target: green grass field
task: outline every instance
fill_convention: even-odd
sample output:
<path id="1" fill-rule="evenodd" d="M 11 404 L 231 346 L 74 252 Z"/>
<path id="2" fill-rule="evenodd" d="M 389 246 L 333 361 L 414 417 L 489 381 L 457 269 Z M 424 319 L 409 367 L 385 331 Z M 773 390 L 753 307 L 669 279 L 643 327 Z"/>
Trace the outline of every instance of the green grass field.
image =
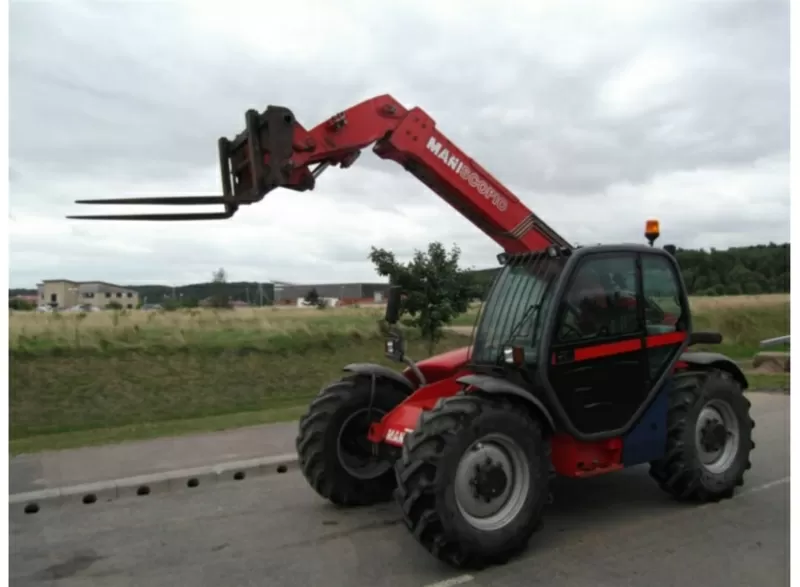
<path id="1" fill-rule="evenodd" d="M 324 310 L 267 308 L 258 310 L 153 312 L 62 314 L 11 313 L 10 322 L 10 432 L 12 453 L 62 448 L 248 425 L 296 418 L 320 387 L 340 376 L 343 364 L 369 360 L 396 367 L 382 356 L 382 337 L 377 328 L 382 309 L 349 308 Z M 749 359 L 757 349 L 759 340 L 788 333 L 788 296 L 693 299 L 696 330 L 720 330 L 727 340 L 719 349 L 739 359 Z M 450 332 L 438 345 L 437 352 L 469 344 L 469 337 Z M 784 374 L 756 374 L 767 388 L 787 384 Z M 408 353 L 415 358 L 425 357 L 425 345 L 412 337 Z M 475 311 L 458 319 L 458 324 L 473 324 Z"/>

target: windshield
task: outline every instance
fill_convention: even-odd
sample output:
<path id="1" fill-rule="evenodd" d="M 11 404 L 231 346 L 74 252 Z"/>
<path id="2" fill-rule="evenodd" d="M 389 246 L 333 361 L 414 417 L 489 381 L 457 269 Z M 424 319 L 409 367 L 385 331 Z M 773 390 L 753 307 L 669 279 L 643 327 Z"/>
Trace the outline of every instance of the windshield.
<path id="1" fill-rule="evenodd" d="M 472 358 L 472 363 L 493 364 L 499 360 L 503 346 L 510 344 L 522 347 L 525 352 L 526 362 L 535 362 L 537 346 L 543 321 L 542 316 L 546 312 L 549 299 L 550 286 L 561 271 L 564 260 L 541 258 L 526 262 L 513 262 L 505 266 L 498 275 L 485 302 L 475 336 Z"/>

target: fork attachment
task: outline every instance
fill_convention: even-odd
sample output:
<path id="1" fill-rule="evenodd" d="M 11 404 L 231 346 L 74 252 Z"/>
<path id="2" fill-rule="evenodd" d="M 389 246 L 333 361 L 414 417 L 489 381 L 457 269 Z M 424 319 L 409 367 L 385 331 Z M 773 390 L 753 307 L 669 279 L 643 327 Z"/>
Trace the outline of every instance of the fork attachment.
<path id="1" fill-rule="evenodd" d="M 67 216 L 72 219 L 112 220 L 166 221 L 226 219 L 232 217 L 240 206 L 258 202 L 271 190 L 288 184 L 293 170 L 292 158 L 296 123 L 293 113 L 287 108 L 279 106 L 268 106 L 262 114 L 250 108 L 245 114 L 246 128 L 232 140 L 222 137 L 218 140 L 219 162 L 223 194 L 219 196 L 204 195 L 78 200 L 77 204 L 169 205 L 182 206 L 221 204 L 225 207 L 223 212 L 195 213 L 95 215 Z"/>
<path id="2" fill-rule="evenodd" d="M 268 106 L 266 110 L 261 114 L 252 109 L 245 112 L 246 129 L 231 142 L 224 137 L 219 139 L 219 151 L 223 198 L 239 204 L 248 204 L 260 201 L 271 190 L 287 184 L 293 169 L 291 161 L 293 153 L 294 131 L 296 123 L 293 113 L 287 108 L 279 106 Z M 265 162 L 265 155 L 269 156 L 269 163 Z"/>

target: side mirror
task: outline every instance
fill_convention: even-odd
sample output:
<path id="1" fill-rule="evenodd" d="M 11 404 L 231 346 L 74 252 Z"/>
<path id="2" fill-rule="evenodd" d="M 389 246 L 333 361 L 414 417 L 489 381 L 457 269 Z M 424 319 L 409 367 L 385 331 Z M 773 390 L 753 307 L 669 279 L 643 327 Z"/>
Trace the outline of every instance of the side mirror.
<path id="1" fill-rule="evenodd" d="M 398 331 L 391 333 L 389 337 L 385 342 L 385 347 L 384 352 L 386 357 L 391 360 L 398 362 L 403 362 L 405 355 L 405 341 L 403 340 L 402 333 Z"/>
<path id="2" fill-rule="evenodd" d="M 400 315 L 401 291 L 400 286 L 392 285 L 389 289 L 387 297 L 387 303 L 385 313 L 385 320 L 388 324 L 393 325 L 397 323 Z"/>
<path id="3" fill-rule="evenodd" d="M 522 366 L 525 362 L 524 351 L 522 347 L 507 345 L 503 349 L 503 361 L 508 365 Z"/>

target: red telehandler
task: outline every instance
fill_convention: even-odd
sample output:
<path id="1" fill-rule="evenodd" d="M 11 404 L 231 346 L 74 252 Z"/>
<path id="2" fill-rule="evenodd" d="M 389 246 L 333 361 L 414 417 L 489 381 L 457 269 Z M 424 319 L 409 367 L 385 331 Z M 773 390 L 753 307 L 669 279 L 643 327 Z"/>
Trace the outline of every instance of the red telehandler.
<path id="1" fill-rule="evenodd" d="M 500 268 L 483 305 L 470 346 L 416 362 L 406 355 L 401 328 L 396 327 L 402 304 L 400 289 L 391 287 L 385 315 L 391 330 L 384 350 L 389 358 L 407 365 L 401 372 L 368 362 L 344 366 L 344 377 L 321 390 L 298 425 L 297 450 L 303 474 L 317 493 L 339 506 L 356 506 L 396 499 L 408 529 L 429 552 L 459 569 L 501 564 L 523 550 L 540 523 L 553 476 L 590 477 L 645 463 L 658 486 L 677 499 L 707 502 L 731 497 L 750 466 L 753 422 L 744 392 L 749 383 L 734 361 L 719 353 L 689 351 L 690 345 L 721 343 L 720 334 L 694 332 L 687 293 L 672 247 L 655 248 L 659 223 L 648 221 L 648 243 L 574 248 L 437 129 L 434 120 L 420 108 L 407 109 L 388 94 L 364 101 L 307 131 L 289 109 L 274 106 L 246 112 L 246 129 L 233 140 L 218 140 L 223 196 L 168 197 L 82 201 L 78 203 L 198 205 L 223 204 L 221 213 L 78 216 L 72 218 L 143 220 L 195 220 L 231 218 L 241 205 L 256 203 L 274 188 L 309 191 L 327 166 L 350 167 L 365 147 L 405 168 L 501 246 Z"/>

